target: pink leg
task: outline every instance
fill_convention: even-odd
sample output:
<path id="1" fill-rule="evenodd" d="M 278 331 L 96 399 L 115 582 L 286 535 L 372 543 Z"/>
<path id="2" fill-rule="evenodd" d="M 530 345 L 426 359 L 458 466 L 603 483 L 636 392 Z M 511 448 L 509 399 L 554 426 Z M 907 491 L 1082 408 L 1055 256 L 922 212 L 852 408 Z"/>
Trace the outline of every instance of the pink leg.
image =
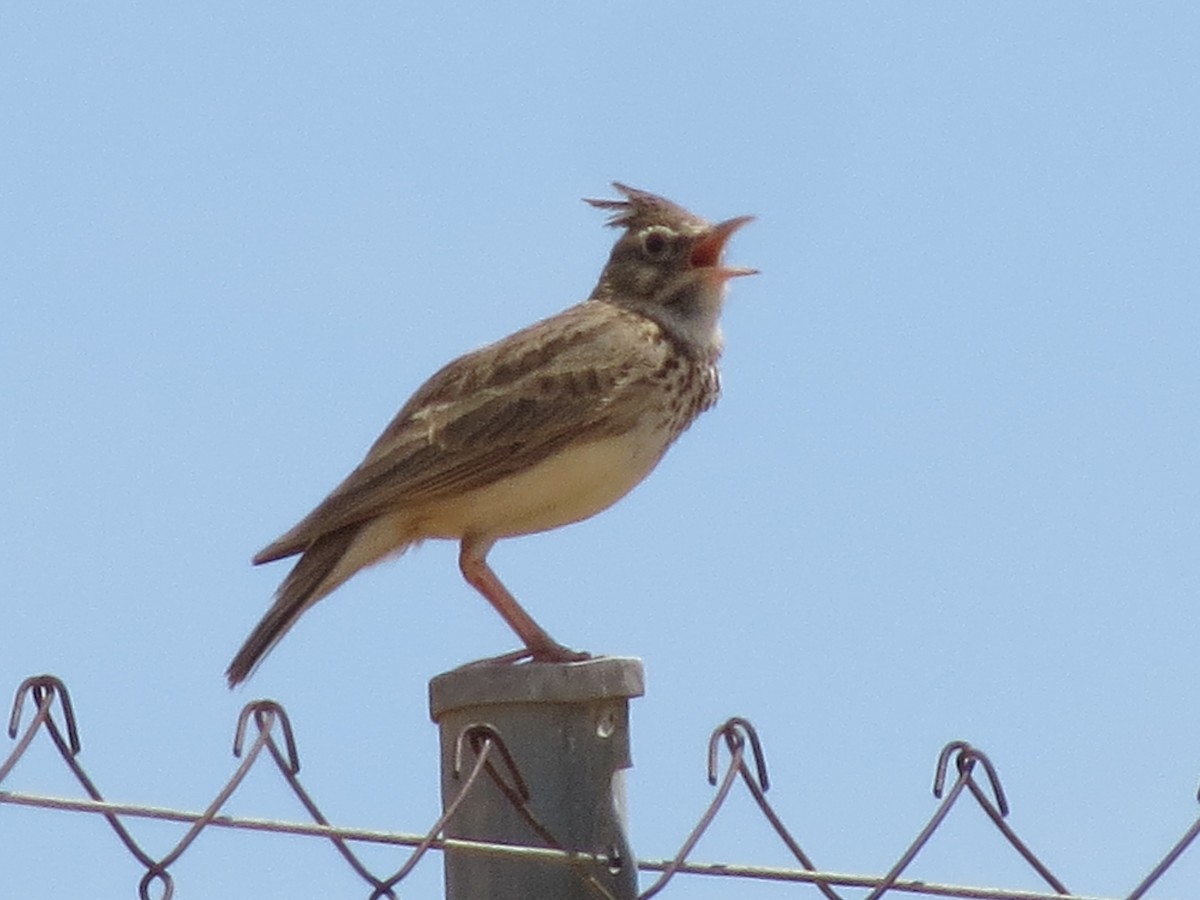
<path id="1" fill-rule="evenodd" d="M 558 662 L 577 661 L 590 658 L 589 654 L 571 650 L 553 640 L 547 632 L 538 625 L 500 581 L 487 564 L 486 555 L 495 543 L 494 539 L 481 539 L 468 536 L 463 538 L 460 548 L 459 565 L 465 580 L 483 595 L 528 648 L 529 654 L 536 661 Z"/>

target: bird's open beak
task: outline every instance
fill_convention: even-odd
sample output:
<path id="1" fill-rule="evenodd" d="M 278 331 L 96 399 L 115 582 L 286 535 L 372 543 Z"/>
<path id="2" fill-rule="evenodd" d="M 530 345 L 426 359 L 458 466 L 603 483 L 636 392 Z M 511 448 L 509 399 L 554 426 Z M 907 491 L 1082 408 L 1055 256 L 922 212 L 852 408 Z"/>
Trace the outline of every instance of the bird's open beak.
<path id="1" fill-rule="evenodd" d="M 711 269 L 713 275 L 725 279 L 758 273 L 758 269 L 739 267 L 725 267 L 721 265 L 721 256 L 726 243 L 733 234 L 744 225 L 753 220 L 754 216 L 739 216 L 713 225 L 710 231 L 698 240 L 692 249 L 691 260 L 692 267 Z"/>

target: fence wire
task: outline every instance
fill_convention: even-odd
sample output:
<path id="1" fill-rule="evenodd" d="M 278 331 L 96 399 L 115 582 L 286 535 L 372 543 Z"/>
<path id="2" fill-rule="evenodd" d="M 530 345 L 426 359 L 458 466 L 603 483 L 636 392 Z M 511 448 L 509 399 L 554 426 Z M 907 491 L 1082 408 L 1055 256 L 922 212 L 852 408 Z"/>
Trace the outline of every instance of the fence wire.
<path id="1" fill-rule="evenodd" d="M 16 744 L 0 765 L 0 786 L 40 732 L 46 734 L 88 797 L 62 798 L 0 790 L 0 803 L 102 815 L 122 844 L 146 871 L 138 883 L 139 900 L 150 900 L 157 884 L 157 899 L 170 900 L 175 890 L 170 868 L 208 827 L 276 832 L 328 840 L 370 889 L 369 900 L 397 899 L 396 888 L 431 850 L 464 852 L 552 862 L 582 869 L 581 862 L 616 867 L 624 863 L 600 853 L 565 847 L 529 810 L 530 788 L 500 733 L 489 725 L 468 725 L 457 738 L 454 772 L 462 786 L 434 823 L 423 833 L 398 833 L 332 825 L 299 780 L 299 756 L 288 713 L 274 700 L 247 703 L 238 717 L 232 753 L 241 762 L 205 809 L 199 812 L 106 801 L 79 761 L 81 746 L 74 708 L 64 682 L 49 674 L 26 679 L 17 690 L 7 731 Z M 671 859 L 638 859 L 638 870 L 659 875 L 638 897 L 647 900 L 664 891 L 678 875 L 811 884 L 829 900 L 844 900 L 835 888 L 870 889 L 865 900 L 878 900 L 889 893 L 985 900 L 1118 900 L 1071 893 L 1007 822 L 1009 807 L 995 767 L 984 752 L 961 740 L 946 744 L 938 758 L 932 792 L 940 802 L 930 819 L 888 871 L 881 876 L 840 873 L 817 869 L 767 799 L 769 780 L 761 741 L 750 721 L 735 717 L 715 728 L 708 745 L 708 780 L 718 790 Z M 994 825 L 1048 887 L 1046 892 L 947 884 L 903 879 L 903 874 L 964 794 L 969 794 Z M 799 864 L 797 869 L 692 861 L 690 855 L 738 782 L 744 785 L 769 824 Z M 495 785 L 543 843 L 537 847 L 442 837 L 442 831 L 463 802 L 485 778 Z M 269 759 L 312 818 L 311 823 L 228 816 L 219 812 L 262 758 Z M 185 834 L 168 853 L 156 859 L 144 850 L 127 829 L 122 817 L 155 819 L 190 824 Z M 352 849 L 354 843 L 412 847 L 404 864 L 387 876 L 372 872 Z M 1200 834 L 1200 816 L 1124 899 L 1141 899 Z M 30 701 L 34 709 L 32 720 L 21 732 L 22 711 Z M 594 879 L 589 882 L 598 898 L 616 899 Z M 728 762 L 720 773 L 719 758 L 722 745 L 728 750 Z M 951 763 L 956 776 L 947 789 Z"/>

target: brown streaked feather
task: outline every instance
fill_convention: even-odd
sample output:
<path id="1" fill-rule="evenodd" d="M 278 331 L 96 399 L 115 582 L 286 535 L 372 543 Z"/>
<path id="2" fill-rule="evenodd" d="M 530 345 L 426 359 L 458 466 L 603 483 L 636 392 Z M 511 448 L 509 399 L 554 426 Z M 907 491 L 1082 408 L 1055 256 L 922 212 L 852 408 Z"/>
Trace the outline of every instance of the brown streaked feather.
<path id="1" fill-rule="evenodd" d="M 335 588 L 340 582 L 328 583 L 328 578 L 361 531 L 358 525 L 352 525 L 324 534 L 310 545 L 279 587 L 274 603 L 237 652 L 226 673 L 231 686 L 243 681 L 305 611 Z"/>
<path id="2" fill-rule="evenodd" d="M 325 535 L 405 505 L 461 494 L 538 464 L 569 443 L 596 439 L 627 430 L 646 409 L 656 387 L 651 378 L 669 352 L 657 326 L 642 316 L 600 301 L 588 301 L 449 364 L 426 382 L 405 405 L 369 450 L 363 462 L 304 520 L 253 558 L 257 565 L 304 551 Z"/>

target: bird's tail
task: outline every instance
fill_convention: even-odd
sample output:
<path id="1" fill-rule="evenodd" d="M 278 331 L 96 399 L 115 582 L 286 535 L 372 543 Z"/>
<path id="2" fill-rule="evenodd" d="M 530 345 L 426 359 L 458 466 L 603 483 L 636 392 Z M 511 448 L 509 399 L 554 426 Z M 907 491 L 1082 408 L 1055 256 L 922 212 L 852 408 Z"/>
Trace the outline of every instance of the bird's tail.
<path id="1" fill-rule="evenodd" d="M 355 571 L 334 572 L 359 534 L 360 526 L 356 524 L 323 535 L 307 548 L 278 589 L 274 603 L 237 652 L 226 673 L 231 688 L 245 680 L 304 612 L 347 579 Z"/>

